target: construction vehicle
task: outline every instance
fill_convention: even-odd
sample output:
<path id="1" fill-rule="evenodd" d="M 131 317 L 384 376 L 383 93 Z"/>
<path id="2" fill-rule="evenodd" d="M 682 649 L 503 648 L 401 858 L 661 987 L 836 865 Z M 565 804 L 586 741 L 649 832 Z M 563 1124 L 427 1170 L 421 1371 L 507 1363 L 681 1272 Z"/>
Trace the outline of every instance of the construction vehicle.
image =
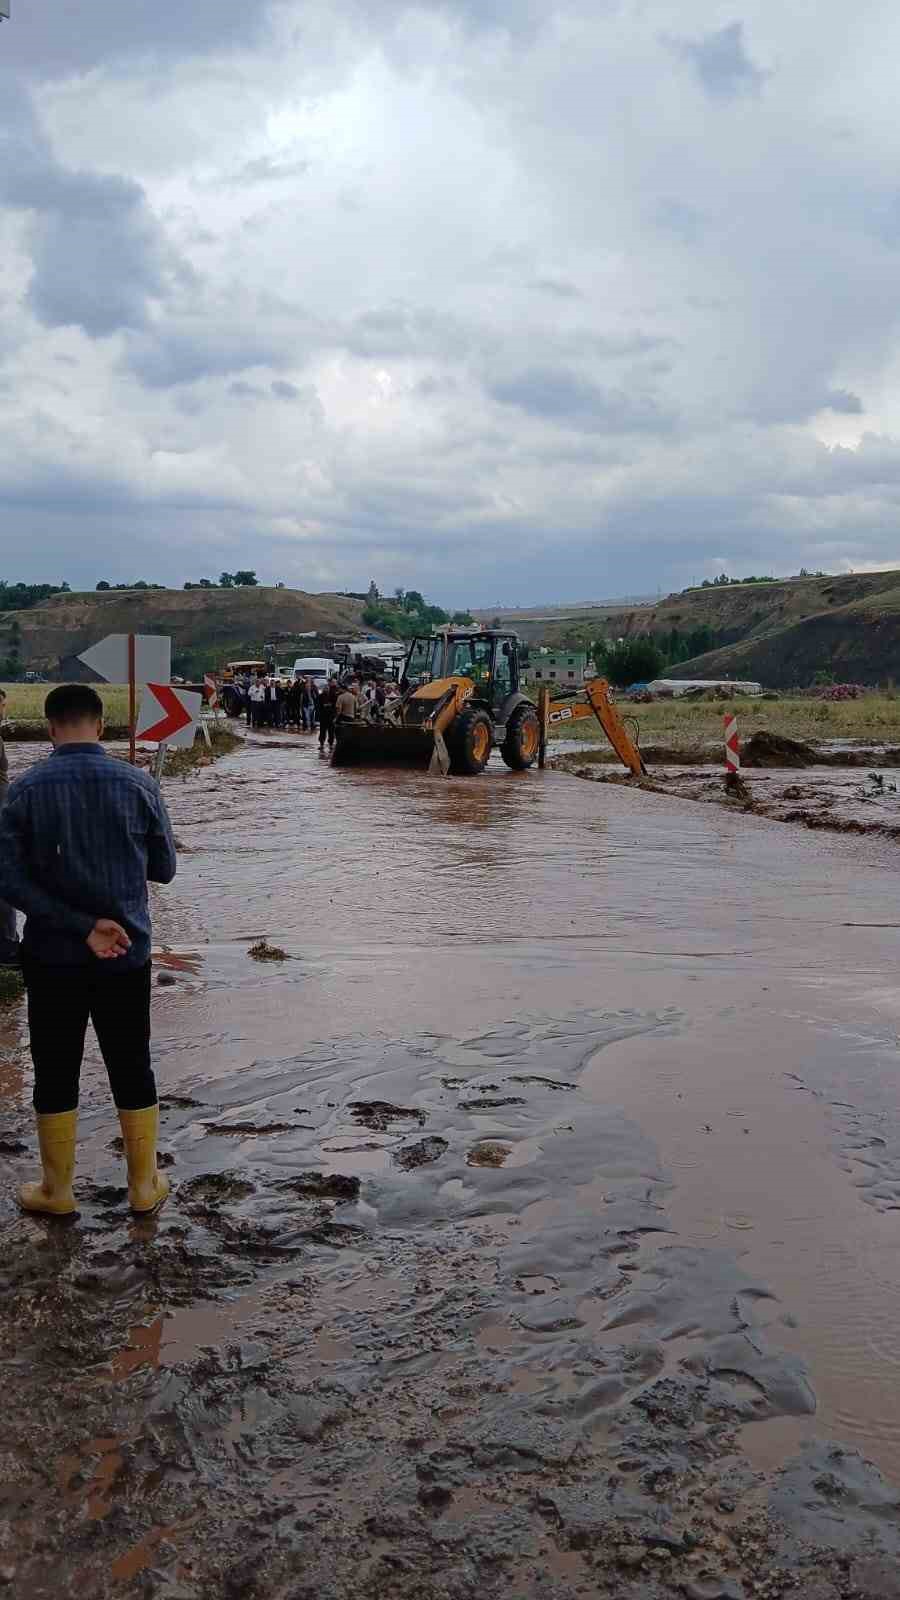
<path id="1" fill-rule="evenodd" d="M 471 628 L 447 629 L 411 640 L 400 680 L 400 693 L 380 715 L 338 720 L 332 762 L 334 766 L 400 763 L 436 774 L 477 774 L 483 771 L 495 746 L 510 769 L 525 770 L 543 758 L 548 728 L 589 716 L 596 717 L 623 763 L 638 777 L 645 771 L 641 755 L 610 700 L 606 680 L 595 679 L 584 686 L 584 698 L 551 701 L 548 691 L 541 691 L 539 707 L 521 686 L 521 670 L 527 663 L 527 649 L 514 633 Z"/>

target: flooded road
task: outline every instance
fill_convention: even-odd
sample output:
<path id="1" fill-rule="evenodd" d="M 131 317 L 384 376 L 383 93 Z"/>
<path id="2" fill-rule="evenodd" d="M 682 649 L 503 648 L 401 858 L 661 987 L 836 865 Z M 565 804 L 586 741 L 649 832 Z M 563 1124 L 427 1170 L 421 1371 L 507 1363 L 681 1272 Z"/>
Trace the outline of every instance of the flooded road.
<path id="1" fill-rule="evenodd" d="M 789 830 L 775 822 L 546 772 L 454 780 L 330 769 L 307 740 L 255 745 L 166 788 L 181 851 L 177 883 L 156 896 L 155 1053 L 174 1196 L 157 1222 L 130 1221 L 103 1073 L 93 1052 L 83 1079 L 77 1224 L 64 1228 L 14 1214 L 12 1189 L 34 1158 L 19 1016 L 8 1015 L 0 1075 L 0 1268 L 5 1394 L 0 1578 L 16 1593 L 187 1597 L 548 1596 L 887 1596 L 900 1541 L 895 1488 L 900 1479 L 900 1097 L 898 1091 L 900 884 L 895 845 Z M 285 958 L 258 963 L 247 952 L 262 938 Z"/>

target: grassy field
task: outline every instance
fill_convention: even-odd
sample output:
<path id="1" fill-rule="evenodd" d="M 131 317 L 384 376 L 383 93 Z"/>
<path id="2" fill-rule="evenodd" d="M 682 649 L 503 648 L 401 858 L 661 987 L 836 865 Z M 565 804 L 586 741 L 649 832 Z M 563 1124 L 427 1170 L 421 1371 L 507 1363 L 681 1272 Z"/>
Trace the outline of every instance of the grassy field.
<path id="1" fill-rule="evenodd" d="M 7 697 L 6 716 L 10 722 L 42 720 L 44 701 L 53 684 L 3 684 Z M 128 723 L 128 686 L 99 685 L 98 690 L 105 707 L 107 723 L 118 725 Z"/>
<path id="2" fill-rule="evenodd" d="M 623 715 L 639 721 L 641 743 L 686 748 L 722 740 L 724 714 L 731 711 L 737 716 L 739 734 L 743 740 L 760 730 L 811 743 L 840 738 L 873 743 L 900 743 L 900 697 L 873 693 L 856 700 L 833 702 L 789 696 L 775 700 L 743 699 L 708 702 L 673 700 L 633 706 L 623 701 L 618 706 Z M 551 738 L 577 739 L 593 744 L 605 738 L 597 722 L 590 718 L 568 729 L 564 724 Z"/>

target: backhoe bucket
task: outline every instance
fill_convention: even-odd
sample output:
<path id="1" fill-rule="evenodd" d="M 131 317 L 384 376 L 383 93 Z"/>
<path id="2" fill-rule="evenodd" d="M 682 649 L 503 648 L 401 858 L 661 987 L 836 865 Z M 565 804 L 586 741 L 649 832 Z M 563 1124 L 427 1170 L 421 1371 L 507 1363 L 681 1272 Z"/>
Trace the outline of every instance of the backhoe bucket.
<path id="1" fill-rule="evenodd" d="M 449 759 L 443 737 L 430 729 L 359 721 L 337 725 L 332 762 L 333 766 L 404 766 L 408 769 L 444 773 L 449 769 Z"/>

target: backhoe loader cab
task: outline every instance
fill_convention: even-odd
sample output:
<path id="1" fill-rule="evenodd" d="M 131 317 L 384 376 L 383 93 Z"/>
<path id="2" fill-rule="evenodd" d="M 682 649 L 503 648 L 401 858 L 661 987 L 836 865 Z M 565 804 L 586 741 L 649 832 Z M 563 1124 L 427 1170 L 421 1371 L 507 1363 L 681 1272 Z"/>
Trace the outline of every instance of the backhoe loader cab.
<path id="1" fill-rule="evenodd" d="M 535 706 L 521 688 L 520 667 L 523 650 L 515 633 L 476 629 L 446 630 L 411 641 L 400 684 L 410 695 L 408 712 L 429 722 L 440 721 L 431 769 L 476 775 L 483 769 L 496 745 L 508 767 L 524 770 L 536 761 L 540 747 L 540 727 Z M 447 718 L 436 710 L 437 702 L 446 702 Z"/>

